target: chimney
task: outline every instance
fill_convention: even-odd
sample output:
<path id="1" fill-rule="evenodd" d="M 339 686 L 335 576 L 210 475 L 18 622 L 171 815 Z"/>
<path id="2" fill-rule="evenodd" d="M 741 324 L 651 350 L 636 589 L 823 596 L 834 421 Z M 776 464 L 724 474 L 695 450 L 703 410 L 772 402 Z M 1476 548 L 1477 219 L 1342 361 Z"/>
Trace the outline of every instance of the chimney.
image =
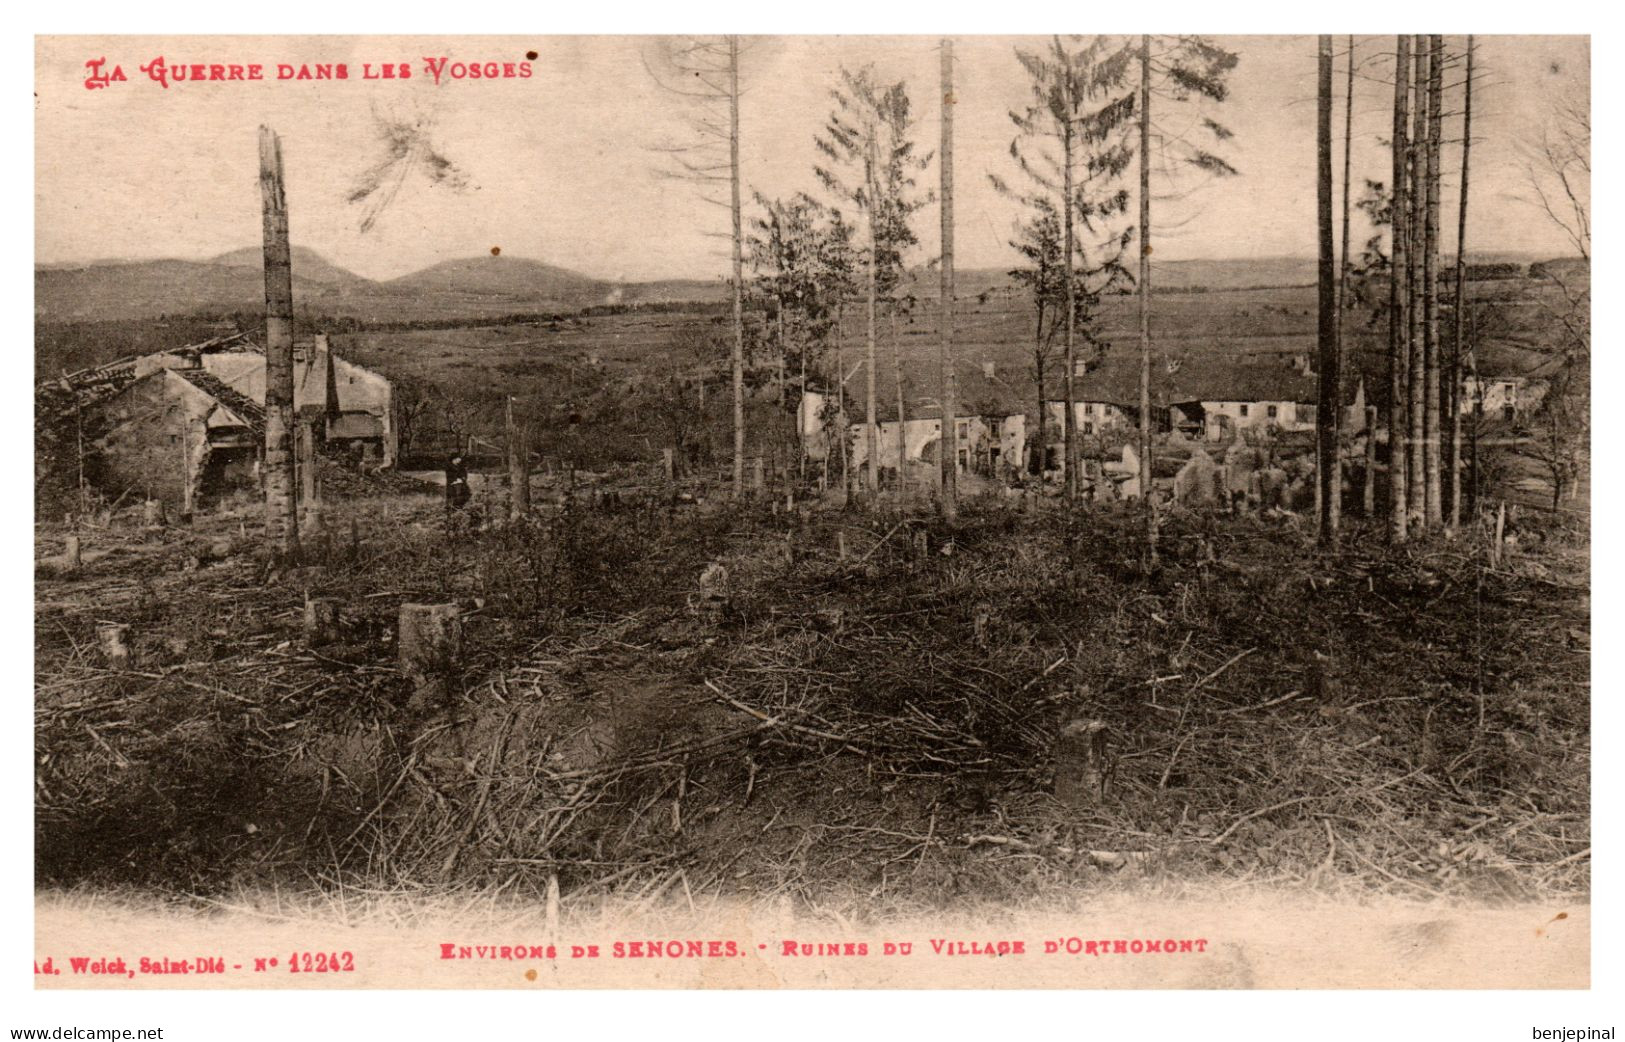
<path id="1" fill-rule="evenodd" d="M 982 370 L 984 377 L 991 379 L 995 377 L 996 369 L 996 362 L 989 360 L 984 360 L 982 364 Z"/>

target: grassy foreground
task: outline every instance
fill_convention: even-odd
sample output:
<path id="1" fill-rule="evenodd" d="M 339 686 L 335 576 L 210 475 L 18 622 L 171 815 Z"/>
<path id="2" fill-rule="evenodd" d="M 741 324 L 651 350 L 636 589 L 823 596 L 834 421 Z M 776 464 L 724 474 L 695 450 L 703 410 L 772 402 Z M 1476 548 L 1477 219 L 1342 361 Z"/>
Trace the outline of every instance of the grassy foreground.
<path id="1" fill-rule="evenodd" d="M 916 912 L 974 901 L 1047 902 L 1066 894 L 1239 886 L 1515 901 L 1581 896 L 1589 891 L 1589 556 L 1584 529 L 1526 530 L 1494 566 L 1482 531 L 1394 549 L 1355 526 L 1337 553 L 1318 552 L 1295 518 L 1167 516 L 1155 568 L 1145 566 L 1139 516 L 1126 512 L 1021 514 L 993 501 L 972 503 L 957 528 L 894 513 L 698 512 L 647 501 L 579 505 L 527 523 L 448 535 L 431 497 L 342 506 L 308 567 L 271 574 L 240 544 L 211 555 L 245 527 L 228 517 L 156 536 L 115 529 L 93 535 L 112 550 L 76 575 L 39 580 L 36 623 L 37 879 L 45 888 L 125 888 L 207 897 L 246 892 L 562 895 L 566 901 L 737 898 Z M 404 601 L 459 601 L 466 610 L 462 671 L 445 703 L 414 709 L 395 662 L 394 619 Z M 1113 774 L 1104 799 L 1080 810 L 1051 796 L 1055 734 L 1074 718 L 1106 723 Z M 343 598 L 344 631 L 338 644 L 308 648 L 299 629 L 305 595 Z M 136 656 L 128 670 L 109 669 L 96 654 L 95 626 L 106 619 L 132 624 Z M 730 607 L 715 619 L 690 610 L 702 569 L 724 566 Z M 41 552 L 53 552 L 60 532 L 41 529 Z"/>

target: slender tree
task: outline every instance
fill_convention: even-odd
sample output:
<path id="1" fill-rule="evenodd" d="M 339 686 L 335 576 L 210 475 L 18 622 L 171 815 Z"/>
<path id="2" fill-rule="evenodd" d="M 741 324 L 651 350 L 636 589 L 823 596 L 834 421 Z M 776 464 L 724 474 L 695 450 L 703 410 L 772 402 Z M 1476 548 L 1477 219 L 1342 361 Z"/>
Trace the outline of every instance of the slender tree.
<path id="1" fill-rule="evenodd" d="M 1427 140 L 1423 158 L 1426 165 L 1423 281 L 1424 341 L 1424 382 L 1422 391 L 1424 410 L 1425 524 L 1435 528 L 1442 524 L 1438 293 L 1440 194 L 1440 150 L 1442 94 L 1442 75 L 1444 60 L 1442 35 L 1431 35 L 1428 40 L 1429 59 L 1426 86 L 1428 101 Z"/>
<path id="2" fill-rule="evenodd" d="M 910 137 L 915 122 L 904 82 L 883 84 L 872 64 L 855 71 L 842 68 L 840 85 L 831 91 L 835 107 L 814 144 L 829 163 L 815 166 L 816 177 L 838 198 L 852 203 L 863 216 L 868 247 L 865 251 L 866 419 L 865 428 L 868 484 L 872 494 L 879 484 L 878 454 L 876 313 L 879 300 L 890 297 L 901 283 L 904 251 L 917 243 L 908 219 L 928 201 L 913 196 L 914 176 L 928 164 L 931 156 L 918 154 Z"/>
<path id="3" fill-rule="evenodd" d="M 699 185 L 703 200 L 729 209 L 732 235 L 731 260 L 733 431 L 734 448 L 732 494 L 737 501 L 744 497 L 745 412 L 744 405 L 744 226 L 741 202 L 740 134 L 739 114 L 741 41 L 736 35 L 717 37 L 694 37 L 663 41 L 653 62 L 645 52 L 644 66 L 662 89 L 692 102 L 697 112 L 688 120 L 691 140 L 657 147 L 670 161 L 662 173 Z M 711 192 L 727 183 L 728 197 L 720 200 Z"/>
<path id="4" fill-rule="evenodd" d="M 1453 529 L 1459 526 L 1462 512 L 1461 483 L 1462 428 L 1460 401 L 1464 330 L 1468 307 L 1465 286 L 1467 228 L 1474 63 L 1474 36 L 1468 35 L 1466 43 L 1466 63 L 1463 87 L 1463 119 L 1454 297 L 1453 341 L 1446 387 L 1446 409 L 1449 420 L 1448 484 L 1449 526 Z"/>
<path id="5" fill-rule="evenodd" d="M 1393 188 L 1389 205 L 1391 236 L 1388 363 L 1389 377 L 1389 417 L 1390 532 L 1393 540 L 1402 542 L 1408 534 L 1408 453 L 1405 436 L 1408 429 L 1409 367 L 1409 260 L 1408 147 L 1410 38 L 1402 34 L 1397 37 L 1391 148 Z"/>
<path id="6" fill-rule="evenodd" d="M 1409 249 L 1411 261 L 1408 271 L 1408 311 L 1410 326 L 1409 354 L 1407 503 L 1409 523 L 1413 528 L 1424 526 L 1426 515 L 1425 403 L 1424 286 L 1427 206 L 1426 189 L 1428 51 L 1425 37 L 1417 33 L 1413 39 L 1412 122 L 1408 160 L 1410 214 L 1408 226 L 1410 234 Z"/>
<path id="7" fill-rule="evenodd" d="M 1152 36 L 1141 36 L 1138 58 L 1140 69 L 1139 116 L 1139 336 L 1141 352 L 1140 381 L 1140 485 L 1146 503 L 1147 544 L 1154 558 L 1156 551 L 1155 511 L 1151 510 L 1154 417 L 1151 412 L 1151 301 L 1152 205 L 1150 181 L 1154 96 L 1176 105 L 1192 101 L 1222 102 L 1228 95 L 1228 76 L 1238 63 L 1238 56 L 1200 36 L 1169 37 L 1161 54 L 1154 54 Z M 1165 158 L 1176 159 L 1214 176 L 1235 175 L 1235 167 L 1217 154 L 1193 143 L 1186 134 L 1161 134 L 1160 148 Z M 1219 143 L 1231 138 L 1233 132 L 1206 115 L 1199 121 L 1203 131 Z"/>
<path id="8" fill-rule="evenodd" d="M 1033 212 L 1029 229 L 1041 230 L 1047 214 L 1058 216 L 1061 234 L 1059 286 L 1064 298 L 1058 311 L 1063 325 L 1063 451 L 1066 495 L 1075 500 L 1079 491 L 1074 379 L 1078 370 L 1077 347 L 1080 337 L 1093 340 L 1094 302 L 1105 288 L 1127 276 L 1120 260 L 1130 229 L 1112 227 L 1125 212 L 1130 198 L 1119 182 L 1134 154 L 1123 133 L 1134 113 L 1135 98 L 1127 83 L 1133 52 L 1105 37 L 1054 37 L 1043 51 L 1016 50 L 1016 57 L 1028 74 L 1031 97 L 1025 108 L 1009 113 L 1018 133 L 1009 150 L 1026 181 L 1018 190 L 996 175 L 990 176 L 995 187 Z M 1079 243 L 1078 226 L 1101 241 L 1091 248 Z"/>
<path id="9" fill-rule="evenodd" d="M 1332 36 L 1320 35 L 1318 47 L 1317 186 L 1319 261 L 1318 284 L 1319 365 L 1317 422 L 1319 495 L 1321 506 L 1318 522 L 1319 539 L 1323 544 L 1332 542 L 1337 535 L 1339 490 L 1336 416 L 1339 404 L 1336 272 L 1333 233 L 1332 117 L 1333 65 Z"/>
<path id="10" fill-rule="evenodd" d="M 955 284 L 954 252 L 953 112 L 957 99 L 954 92 L 952 40 L 944 38 L 941 45 L 941 76 L 940 93 L 941 109 L 940 162 L 941 276 L 940 299 L 940 381 L 942 389 L 941 422 L 944 439 L 957 428 L 957 385 L 953 354 L 954 332 Z M 957 453 L 939 452 L 942 515 L 949 523 L 957 519 Z"/>
<path id="11" fill-rule="evenodd" d="M 1335 522 L 1341 515 L 1343 442 L 1342 419 L 1342 381 L 1348 370 L 1349 353 L 1344 329 L 1347 312 L 1347 298 L 1350 275 L 1350 248 L 1352 128 L 1355 58 L 1356 53 L 1354 36 L 1350 34 L 1347 39 L 1343 158 L 1341 249 L 1337 286 L 1335 332 L 1339 375 L 1338 401 L 1335 406 L 1332 421 L 1337 442 L 1334 488 L 1335 500 L 1332 507 Z M 1365 512 L 1369 514 L 1373 479 L 1368 467 L 1366 478 Z M 1367 428 L 1367 439 L 1374 438 L 1374 430 Z"/>

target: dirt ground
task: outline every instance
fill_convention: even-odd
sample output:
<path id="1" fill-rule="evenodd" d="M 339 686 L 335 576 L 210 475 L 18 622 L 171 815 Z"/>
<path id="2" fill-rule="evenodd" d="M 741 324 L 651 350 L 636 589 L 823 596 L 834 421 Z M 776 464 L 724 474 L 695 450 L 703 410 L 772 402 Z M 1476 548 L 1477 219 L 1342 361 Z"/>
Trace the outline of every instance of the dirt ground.
<path id="1" fill-rule="evenodd" d="M 1589 558 L 1584 529 L 1545 528 L 1493 553 L 1480 529 L 1392 550 L 1352 520 L 1343 550 L 1321 553 L 1295 517 L 1168 515 L 1149 569 L 1132 509 L 1063 513 L 975 499 L 951 531 L 922 512 L 724 511 L 600 493 L 517 525 L 447 520 L 435 495 L 334 502 L 303 566 L 271 570 L 254 546 L 256 515 L 227 514 L 155 531 L 128 515 L 81 533 L 85 567 L 68 575 L 51 565 L 66 531 L 39 527 L 36 643 L 37 875 L 43 888 L 212 900 L 233 892 L 489 893 L 535 899 L 555 887 L 568 904 L 609 898 L 768 901 L 803 911 L 834 902 L 910 918 L 983 900 L 1029 907 L 1081 889 L 1100 897 L 1174 886 L 1241 886 L 1306 894 L 1515 904 L 1583 901 L 1589 890 Z M 462 613 L 463 649 L 443 702 L 417 707 L 395 651 L 395 617 L 403 602 L 457 603 Z M 1053 795 L 1058 730 L 1075 719 L 1105 723 L 1110 747 L 1103 793 L 1080 806 Z M 311 643 L 302 627 L 306 597 L 338 597 L 342 623 L 331 643 Z M 99 625 L 130 625 L 131 663 L 113 667 L 98 650 Z M 719 610 L 702 610 L 700 574 L 715 565 L 726 573 Z M 483 492 L 481 517 L 501 513 Z"/>

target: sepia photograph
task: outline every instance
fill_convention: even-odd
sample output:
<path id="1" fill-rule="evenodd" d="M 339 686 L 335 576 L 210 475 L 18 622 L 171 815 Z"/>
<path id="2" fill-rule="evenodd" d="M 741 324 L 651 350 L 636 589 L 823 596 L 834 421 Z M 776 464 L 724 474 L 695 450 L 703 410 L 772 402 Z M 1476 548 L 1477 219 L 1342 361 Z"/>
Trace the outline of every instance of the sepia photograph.
<path id="1" fill-rule="evenodd" d="M 1587 989 L 1591 987 L 1591 38 L 1467 33 L 1440 35 L 37 36 L 34 41 L 32 878 L 35 988 L 42 989 Z"/>

